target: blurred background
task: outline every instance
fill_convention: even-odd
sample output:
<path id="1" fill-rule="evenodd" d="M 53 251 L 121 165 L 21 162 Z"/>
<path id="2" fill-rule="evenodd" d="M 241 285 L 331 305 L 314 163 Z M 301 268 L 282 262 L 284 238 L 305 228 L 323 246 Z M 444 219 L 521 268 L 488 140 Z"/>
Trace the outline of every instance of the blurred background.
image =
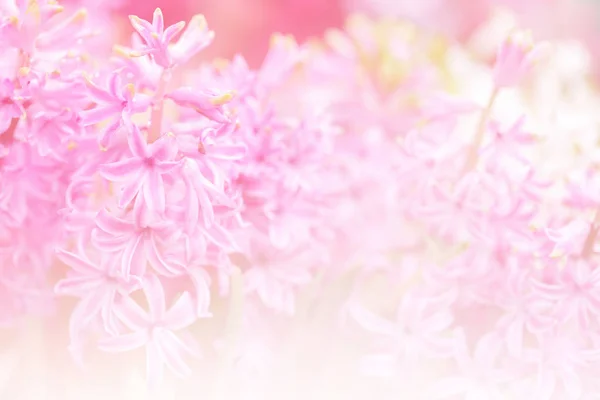
<path id="1" fill-rule="evenodd" d="M 600 40 L 598 35 L 600 16 L 600 2 L 596 0 L 69 0 L 69 2 L 87 7 L 95 19 L 110 19 L 115 29 L 109 33 L 121 36 L 120 41 L 126 42 L 131 31 L 126 15 L 135 14 L 145 19 L 151 19 L 154 8 L 161 7 L 169 24 L 188 19 L 194 14 L 201 13 L 207 17 L 210 27 L 218 33 L 214 44 L 204 55 L 205 59 L 220 57 L 228 58 L 237 53 L 243 54 L 252 65 L 258 65 L 267 50 L 269 36 L 274 32 L 293 34 L 300 41 L 322 34 L 327 28 L 342 26 L 346 16 L 353 12 L 363 12 L 373 16 L 404 17 L 422 25 L 438 30 L 459 41 L 469 41 L 492 17 L 498 10 L 508 10 L 514 13 L 518 25 L 532 29 L 537 39 L 575 39 L 584 41 L 594 56 L 600 56 Z"/>

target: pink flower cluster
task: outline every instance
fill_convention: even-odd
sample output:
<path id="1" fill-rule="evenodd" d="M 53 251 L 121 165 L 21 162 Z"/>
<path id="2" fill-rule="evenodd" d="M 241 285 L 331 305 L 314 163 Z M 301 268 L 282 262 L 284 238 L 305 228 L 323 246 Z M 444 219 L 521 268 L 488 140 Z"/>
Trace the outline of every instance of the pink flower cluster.
<path id="1" fill-rule="evenodd" d="M 235 383 L 215 383 L 215 390 L 241 385 L 255 386 L 278 373 L 282 354 L 302 364 L 300 353 L 314 351 L 329 361 L 344 343 L 351 343 L 343 372 L 361 381 L 374 378 L 382 399 L 393 395 L 419 399 L 593 399 L 600 396 L 600 274 L 598 253 L 600 200 L 597 152 L 576 147 L 573 130 L 543 129 L 534 98 L 536 65 L 552 57 L 547 44 L 536 44 L 529 33 L 515 30 L 499 47 L 493 68 L 468 58 L 461 46 L 402 22 L 352 17 L 344 30 L 329 30 L 323 39 L 298 45 L 292 37 L 276 34 L 260 69 L 251 69 L 242 56 L 189 69 L 185 64 L 210 44 L 214 36 L 202 14 L 167 27 L 159 8 L 150 22 L 131 15 L 132 43 L 114 46 L 110 60 L 99 57 L 107 48 L 84 11 L 68 11 L 52 0 L 6 0 L 1 7 L 0 232 L 0 322 L 10 328 L 26 315 L 55 315 L 57 299 L 75 297 L 68 327 L 71 356 L 84 366 L 91 352 L 123 353 L 143 348 L 149 385 L 161 385 L 166 370 L 181 378 L 192 376 L 196 365 L 236 370 Z M 553 157 L 567 157 L 568 148 L 550 152 L 557 139 L 574 145 L 579 162 L 552 169 Z M 219 321 L 212 341 L 198 333 L 213 320 Z M 316 372 L 332 373 L 311 362 Z"/>

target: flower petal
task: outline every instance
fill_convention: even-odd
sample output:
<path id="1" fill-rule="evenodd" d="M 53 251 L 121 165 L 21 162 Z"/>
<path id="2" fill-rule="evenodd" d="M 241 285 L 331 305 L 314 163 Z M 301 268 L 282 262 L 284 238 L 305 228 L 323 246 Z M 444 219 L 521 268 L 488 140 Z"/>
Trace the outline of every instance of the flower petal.
<path id="1" fill-rule="evenodd" d="M 129 148 L 132 154 L 136 157 L 143 160 L 147 158 L 151 155 L 148 149 L 148 145 L 139 128 L 134 124 L 130 124 L 130 132 L 128 136 L 128 142 Z"/>
<path id="2" fill-rule="evenodd" d="M 123 186 L 120 198 L 119 199 L 119 207 L 124 208 L 130 204 L 139 193 L 147 179 L 147 171 L 143 171 L 125 185 Z"/>
<path id="3" fill-rule="evenodd" d="M 355 321 L 365 329 L 371 332 L 390 336 L 394 335 L 396 328 L 394 324 L 387 320 L 371 312 L 361 305 L 354 303 L 350 306 L 349 311 Z"/>
<path id="4" fill-rule="evenodd" d="M 132 224 L 125 220 L 116 217 L 112 215 L 106 210 L 102 210 L 97 214 L 95 221 L 97 226 L 105 232 L 116 236 L 128 234 L 132 231 Z"/>
<path id="5" fill-rule="evenodd" d="M 158 274 L 166 276 L 176 276 L 180 275 L 184 272 L 181 271 L 175 266 L 169 264 L 162 256 L 157 243 L 156 235 L 153 234 L 151 239 L 145 243 L 147 257 L 149 262 L 153 268 Z"/>
<path id="6" fill-rule="evenodd" d="M 107 164 L 101 165 L 99 171 L 104 178 L 114 182 L 118 182 L 127 180 L 139 175 L 143 166 L 140 160 L 136 158 L 130 158 Z"/>
<path id="7" fill-rule="evenodd" d="M 80 273 L 84 274 L 97 273 L 98 269 L 95 265 L 90 262 L 85 260 L 79 256 L 71 252 L 64 250 L 60 249 L 56 249 L 56 254 L 60 261 Z"/>
<path id="8" fill-rule="evenodd" d="M 186 25 L 185 21 L 181 21 L 168 27 L 164 32 L 164 41 L 165 43 L 169 43 L 184 29 Z"/>
<path id="9" fill-rule="evenodd" d="M 116 316 L 128 327 L 133 330 L 142 330 L 146 329 L 149 323 L 149 319 L 144 310 L 132 299 L 126 296 L 119 299 L 119 301 L 115 303 L 114 311 Z"/>
<path id="10" fill-rule="evenodd" d="M 186 349 L 183 343 L 172 331 L 165 330 L 156 335 L 161 339 L 156 341 L 161 351 L 163 359 L 169 368 L 178 376 L 184 378 L 189 376 L 192 372 L 189 366 L 185 362 L 183 358 L 183 351 Z"/>
<path id="11" fill-rule="evenodd" d="M 166 205 L 166 197 L 164 184 L 161 174 L 155 171 L 148 172 L 146 181 L 143 187 L 144 199 L 149 211 L 157 212 L 162 215 L 164 213 Z"/>
<path id="12" fill-rule="evenodd" d="M 153 320 L 158 322 L 164 320 L 166 311 L 165 296 L 163 286 L 159 278 L 154 274 L 149 274 L 144 280 L 143 285 L 143 289 L 148 302 L 150 315 Z"/>
<path id="13" fill-rule="evenodd" d="M 121 236 L 113 236 L 106 233 L 99 229 L 96 228 L 92 230 L 91 235 L 92 242 L 97 249 L 106 252 L 113 252 L 122 251 L 126 246 L 128 241 L 127 237 Z"/>
<path id="14" fill-rule="evenodd" d="M 136 258 L 136 252 L 143 252 L 142 236 L 138 234 L 130 239 L 125 247 L 123 251 L 121 263 L 121 272 L 126 279 L 129 277 L 134 269 L 139 270 L 140 266 L 134 265 L 142 259 L 138 254 Z"/>
<path id="15" fill-rule="evenodd" d="M 110 118 L 113 119 L 121 117 L 121 108 L 116 105 L 99 105 L 94 108 L 89 110 L 85 110 L 80 113 L 80 115 L 83 126 L 88 126 L 96 124 L 106 120 Z"/>
<path id="16" fill-rule="evenodd" d="M 79 336 L 79 332 L 86 329 L 94 318 L 98 316 L 101 308 L 104 303 L 106 294 L 106 290 L 99 289 L 91 292 L 78 303 L 71 315 L 69 323 L 69 331 L 72 342 L 76 342 Z"/>
<path id="17" fill-rule="evenodd" d="M 85 294 L 97 288 L 104 283 L 96 277 L 92 276 L 81 276 L 77 277 L 63 279 L 59 281 L 56 285 L 54 290 L 56 294 L 63 295 L 80 296 Z"/>
<path id="18" fill-rule="evenodd" d="M 222 248 L 227 249 L 234 248 L 236 247 L 233 238 L 229 232 L 225 229 L 217 224 L 214 224 L 210 227 L 204 229 L 204 233 L 207 238 L 216 245 Z"/>
<path id="19" fill-rule="evenodd" d="M 167 313 L 164 319 L 164 322 L 167 328 L 171 330 L 180 330 L 192 324 L 196 320 L 197 316 L 195 312 L 193 303 L 190 294 L 185 291 Z"/>

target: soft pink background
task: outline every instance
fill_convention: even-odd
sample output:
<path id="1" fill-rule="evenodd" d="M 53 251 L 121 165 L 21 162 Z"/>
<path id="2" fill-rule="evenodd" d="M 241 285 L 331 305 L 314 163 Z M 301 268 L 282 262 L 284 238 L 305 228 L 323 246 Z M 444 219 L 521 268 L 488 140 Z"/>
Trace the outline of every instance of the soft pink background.
<path id="1" fill-rule="evenodd" d="M 313 36 L 321 35 L 328 27 L 341 27 L 347 13 L 358 11 L 387 16 L 407 16 L 421 24 L 444 32 L 459 40 L 466 40 L 489 16 L 494 8 L 499 6 L 511 9 L 518 15 L 520 24 L 524 27 L 533 29 L 537 38 L 575 38 L 583 40 L 600 56 L 600 41 L 597 34 L 600 12 L 594 2 L 582 0 L 379 0 L 152 0 L 68 0 L 67 2 L 82 4 L 92 10 L 94 15 L 103 15 L 111 8 L 110 18 L 117 31 L 124 35 L 131 31 L 125 18 L 130 13 L 150 20 L 155 7 L 161 7 L 168 23 L 187 20 L 195 13 L 201 13 L 206 16 L 210 26 L 217 34 L 214 45 L 204 54 L 204 58 L 223 57 L 228 58 L 240 51 L 254 66 L 259 63 L 266 51 L 270 35 L 275 32 L 294 34 L 301 41 Z"/>

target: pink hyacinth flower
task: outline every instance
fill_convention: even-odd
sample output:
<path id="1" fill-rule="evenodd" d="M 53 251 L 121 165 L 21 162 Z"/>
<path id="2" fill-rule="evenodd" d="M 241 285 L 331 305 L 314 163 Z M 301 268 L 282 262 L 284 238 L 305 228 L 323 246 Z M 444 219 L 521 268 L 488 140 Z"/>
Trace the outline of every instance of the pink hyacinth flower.
<path id="1" fill-rule="evenodd" d="M 118 318 L 133 332 L 103 339 L 98 344 L 101 350 L 109 352 L 121 352 L 133 350 L 145 346 L 146 350 L 147 378 L 150 385 L 156 385 L 162 381 L 164 364 L 177 375 L 183 377 L 189 376 L 192 371 L 183 358 L 186 353 L 194 355 L 196 352 L 193 346 L 178 337 L 174 332 L 181 330 L 191 325 L 197 318 L 191 297 L 188 292 L 183 293 L 171 308 L 167 310 L 163 286 L 159 279 L 156 275 L 148 275 L 143 284 L 143 290 L 149 305 L 148 313 L 129 297 L 125 297 L 115 308 L 115 312 Z"/>
<path id="2" fill-rule="evenodd" d="M 169 276 L 180 275 L 181 271 L 175 266 L 168 263 L 164 258 L 161 250 L 165 243 L 169 243 L 179 235 L 179 227 L 167 221 L 152 222 L 123 219 L 110 214 L 106 210 L 99 212 L 96 218 L 97 228 L 92 231 L 92 242 L 99 250 L 110 253 L 119 261 L 121 275 L 128 280 L 130 276 L 143 277 L 146 272 L 146 263 L 149 262 L 156 272 L 162 275 Z"/>
<path id="3" fill-rule="evenodd" d="M 162 67 L 166 68 L 170 67 L 172 63 L 168 53 L 168 47 L 171 41 L 182 31 L 185 26 L 185 22 L 181 21 L 175 24 L 170 26 L 165 29 L 164 22 L 164 18 L 161 9 L 159 7 L 154 11 L 152 23 L 144 20 L 136 16 L 128 16 L 133 27 L 139 34 L 145 42 L 145 48 L 131 54 L 136 56 L 151 55 L 155 62 Z"/>
<path id="4" fill-rule="evenodd" d="M 110 76 L 106 89 L 97 85 L 89 79 L 86 80 L 87 85 L 91 99 L 95 102 L 95 107 L 81 112 L 81 118 L 84 126 L 94 125 L 107 120 L 108 125 L 100 136 L 99 143 L 104 148 L 108 147 L 118 129 L 124 126 L 128 123 L 131 116 L 137 113 L 144 112 L 150 104 L 150 98 L 144 94 L 135 94 L 135 86 L 132 82 L 122 87 L 122 83 L 119 71 L 115 71 Z"/>
<path id="5" fill-rule="evenodd" d="M 163 214 L 165 210 L 165 188 L 163 180 L 163 176 L 182 164 L 180 161 L 173 161 L 177 152 L 174 139 L 171 135 L 165 135 L 155 142 L 148 145 L 137 125 L 131 125 L 131 131 L 128 139 L 128 143 L 132 156 L 128 158 L 101 166 L 101 174 L 111 182 L 125 182 L 122 191 L 119 203 L 119 207 L 127 207 L 139 193 L 143 195 L 146 207 L 151 211 Z"/>
<path id="6" fill-rule="evenodd" d="M 131 52 L 130 55 L 136 57 L 150 55 L 156 64 L 164 68 L 169 68 L 185 63 L 198 53 L 208 46 L 214 40 L 214 32 L 209 30 L 205 19 L 203 15 L 199 14 L 193 16 L 185 30 L 186 24 L 182 21 L 170 26 L 165 29 L 164 22 L 164 18 L 161 9 L 159 7 L 154 11 L 152 23 L 133 15 L 129 17 L 131 24 L 146 44 L 142 49 Z M 179 39 L 175 44 L 171 42 L 183 31 Z"/>
<path id="7" fill-rule="evenodd" d="M 84 257 L 65 250 L 57 249 L 57 256 L 64 263 L 73 269 L 73 274 L 57 283 L 55 290 L 56 294 L 79 297 L 80 301 L 71 316 L 70 329 L 71 340 L 77 343 L 79 331 L 83 329 L 95 318 L 100 315 L 106 331 L 114 334 L 118 333 L 117 323 L 114 319 L 113 308 L 115 301 L 119 296 L 128 294 L 134 290 L 138 284 L 134 281 L 126 282 L 116 268 L 115 258 L 105 255 L 100 257 L 100 261 L 96 264 Z"/>

